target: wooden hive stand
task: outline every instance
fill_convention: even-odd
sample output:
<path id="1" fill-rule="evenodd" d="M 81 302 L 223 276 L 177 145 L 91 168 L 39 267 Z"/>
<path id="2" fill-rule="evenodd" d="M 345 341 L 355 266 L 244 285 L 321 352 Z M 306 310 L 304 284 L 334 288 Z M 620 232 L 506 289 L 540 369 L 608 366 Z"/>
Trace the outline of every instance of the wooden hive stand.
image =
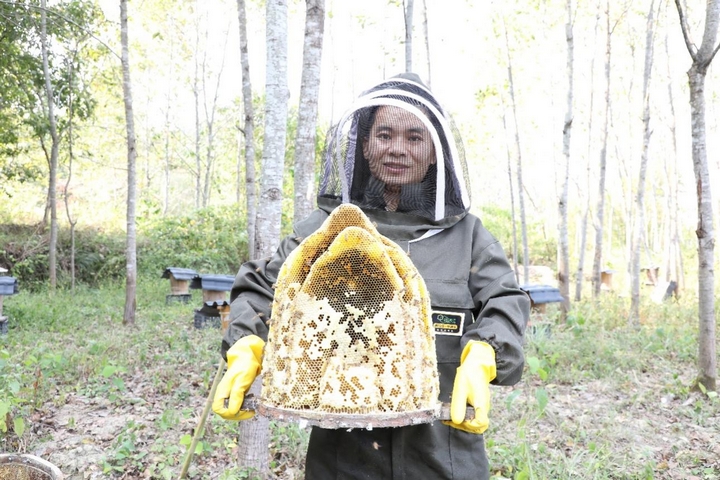
<path id="1" fill-rule="evenodd" d="M 224 300 L 220 301 L 209 301 L 204 303 L 202 308 L 195 311 L 194 320 L 194 327 L 200 329 L 210 327 L 220 328 L 224 331 L 226 330 L 229 324 L 229 319 L 230 305 L 227 301 Z"/>
<path id="2" fill-rule="evenodd" d="M 189 303 L 192 294 L 189 291 L 190 281 L 198 275 L 194 270 L 185 268 L 167 267 L 162 275 L 162 278 L 169 278 L 170 280 L 171 293 L 166 296 L 166 304 L 173 302 Z"/>

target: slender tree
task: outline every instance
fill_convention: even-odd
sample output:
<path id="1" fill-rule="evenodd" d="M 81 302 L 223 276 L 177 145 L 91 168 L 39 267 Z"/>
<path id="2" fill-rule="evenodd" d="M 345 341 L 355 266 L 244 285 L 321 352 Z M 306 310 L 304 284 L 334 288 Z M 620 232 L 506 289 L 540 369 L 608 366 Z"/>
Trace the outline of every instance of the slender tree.
<path id="1" fill-rule="evenodd" d="M 74 156 L 73 147 L 73 110 L 74 106 L 72 93 L 74 80 L 74 61 L 77 54 L 77 47 L 72 58 L 67 62 L 68 68 L 68 81 L 70 85 L 70 90 L 68 102 L 68 121 L 67 132 L 68 154 L 68 167 L 67 165 L 68 174 L 63 194 L 66 214 L 70 228 L 70 236 L 71 240 L 70 257 L 71 291 L 75 289 L 76 280 L 75 269 L 75 259 L 76 255 L 75 240 L 75 228 L 77 224 L 77 219 L 73 219 L 71 212 L 69 199 L 70 195 L 69 190 L 72 177 Z"/>
<path id="2" fill-rule="evenodd" d="M 44 83 L 47 105 L 47 116 L 51 141 L 51 151 L 48 159 L 49 169 L 48 204 L 50 211 L 50 230 L 49 253 L 49 277 L 50 287 L 54 289 L 57 283 L 57 243 L 58 231 L 57 208 L 57 178 L 59 147 L 60 143 L 55 112 L 54 90 L 52 85 L 49 64 L 49 52 L 50 48 L 47 31 L 47 0 L 41 0 L 41 47 Z"/>
<path id="3" fill-rule="evenodd" d="M 604 106 L 603 126 L 601 132 L 602 137 L 601 142 L 598 181 L 598 193 L 594 224 L 595 236 L 595 245 L 592 276 L 593 294 L 596 298 L 600 294 L 601 288 L 601 272 L 603 259 L 602 255 L 603 249 L 604 217 L 606 192 L 605 191 L 607 160 L 607 154 L 610 114 L 611 44 L 612 30 L 610 26 L 610 1 L 606 0 L 605 5 L 605 25 L 606 29 L 605 56 L 605 73 Z"/>
<path id="4" fill-rule="evenodd" d="M 672 143 L 671 162 L 665 156 L 665 169 L 668 186 L 668 207 L 669 216 L 667 260 L 666 281 L 676 281 L 676 296 L 682 291 L 685 285 L 684 270 L 681 247 L 679 221 L 680 217 L 678 195 L 679 186 L 678 171 L 678 150 L 676 129 L 675 98 L 673 91 L 672 82 L 667 82 L 668 92 L 668 103 L 670 110 L 670 128 Z M 664 44 L 665 48 L 666 58 L 670 58 L 669 49 L 668 32 L 666 31 Z M 668 78 L 671 78 L 671 63 L 667 62 Z"/>
<path id="5" fill-rule="evenodd" d="M 578 266 L 576 276 L 575 302 L 579 302 L 582 298 L 582 290 L 585 274 L 585 256 L 587 248 L 587 229 L 589 218 L 591 214 L 591 197 L 592 171 L 590 158 L 593 147 L 593 126 L 595 91 L 594 87 L 595 75 L 595 54 L 591 60 L 590 75 L 590 80 L 591 84 L 589 104 L 588 137 L 588 144 L 586 162 L 586 180 L 584 192 L 585 203 L 580 230 L 581 235 L 578 253 Z M 593 45 L 597 43 L 601 12 L 601 4 L 598 0 L 593 39 Z"/>
<path id="6" fill-rule="evenodd" d="M 413 30 L 413 22 L 414 0 L 403 0 L 405 28 L 405 72 L 412 72 L 412 62 Z"/>
<path id="7" fill-rule="evenodd" d="M 306 10 L 305 33 L 303 56 L 303 66 L 298 114 L 298 120 L 295 145 L 294 200 L 294 221 L 298 222 L 308 216 L 314 207 L 315 163 L 315 146 L 317 126 L 318 106 L 325 13 L 325 0 L 306 0 Z"/>
<path id="8" fill-rule="evenodd" d="M 505 141 L 507 161 L 508 183 L 510 196 L 511 210 L 512 236 L 512 248 L 513 270 L 515 274 L 516 281 L 519 281 L 518 254 L 517 227 L 515 205 L 515 198 L 513 182 L 512 161 L 512 157 L 510 147 L 511 143 L 509 137 L 507 123 L 507 116 L 505 113 L 505 103 L 503 99 L 502 104 L 503 116 L 502 114 L 503 124 L 503 128 L 505 135 Z"/>
<path id="9" fill-rule="evenodd" d="M 200 87 L 201 78 L 200 67 L 200 29 L 199 8 L 200 2 L 196 0 L 194 5 L 195 13 L 195 39 L 193 59 L 194 59 L 194 69 L 192 85 L 194 103 L 195 137 L 194 153 L 195 161 L 195 208 L 199 209 L 201 205 L 202 193 L 202 171 L 201 148 Z"/>
<path id="10" fill-rule="evenodd" d="M 245 142 L 245 179 L 247 223 L 248 252 L 250 256 L 255 256 L 255 232 L 257 205 L 257 195 L 256 186 L 255 163 L 254 118 L 254 112 L 248 50 L 247 20 L 245 4 L 245 0 L 237 0 L 241 60 L 243 111 L 244 127 L 242 131 Z"/>
<path id="11" fill-rule="evenodd" d="M 522 153 L 518 120 L 517 107 L 514 85 L 512 62 L 510 51 L 510 47 L 507 29 L 503 18 L 503 25 L 507 63 L 507 71 L 508 85 L 511 105 L 513 113 L 515 142 L 517 151 L 517 168 L 516 168 L 518 196 L 518 205 L 520 216 L 521 234 L 523 249 L 523 279 L 522 283 L 529 284 L 529 252 L 527 232 L 527 226 L 524 196 L 524 187 L 522 173 Z"/>
<path id="12" fill-rule="evenodd" d="M 282 193 L 288 111 L 287 62 L 287 0 L 268 0 L 266 4 L 266 98 L 261 187 L 257 215 L 255 243 L 255 258 L 270 257 L 279 246 L 282 214 Z M 257 470 L 264 476 L 269 475 L 269 460 L 267 452 L 270 437 L 268 419 L 264 417 L 256 417 L 251 421 L 241 422 L 238 441 L 239 449 L 239 464 Z M 259 388 L 259 377 L 251 390 Z"/>
<path id="13" fill-rule="evenodd" d="M 215 79 L 215 84 L 211 92 L 208 93 L 207 80 L 210 75 L 207 66 L 207 58 L 205 52 L 203 55 L 201 80 L 204 120 L 206 136 L 205 155 L 204 164 L 205 168 L 202 195 L 202 206 L 207 207 L 209 203 L 211 188 L 212 173 L 215 161 L 214 160 L 215 153 L 214 148 L 216 132 L 216 118 L 221 79 L 224 72 L 226 47 L 229 36 L 229 28 L 224 30 L 225 42 L 222 51 L 220 66 Z M 207 28 L 206 30 L 206 41 L 208 36 Z"/>
<path id="14" fill-rule="evenodd" d="M 126 295 L 123 319 L 124 324 L 135 324 L 136 302 L 137 268 L 136 249 L 136 155 L 136 144 L 133 109 L 130 71 L 129 52 L 128 25 L 127 0 L 120 0 L 121 37 L 122 51 L 121 57 L 123 85 L 123 96 L 126 122 L 128 170 L 127 183 L 126 260 Z"/>
<path id="15" fill-rule="evenodd" d="M 427 4 L 427 0 L 423 0 L 422 8 L 423 28 L 423 33 L 425 50 L 426 56 L 427 74 L 426 79 L 428 87 L 432 86 L 431 85 L 431 58 L 430 53 L 429 30 L 428 23 Z"/>
<path id="16" fill-rule="evenodd" d="M 638 184 L 635 203 L 635 225 L 632 245 L 631 266 L 631 293 L 630 324 L 637 327 L 640 320 L 639 308 L 640 304 L 640 277 L 641 247 L 644 242 L 645 222 L 645 204 L 644 199 L 645 185 L 647 173 L 648 155 L 651 132 L 650 127 L 650 92 L 649 88 L 652 70 L 653 58 L 654 20 L 655 1 L 651 0 L 646 23 L 646 44 L 642 93 L 643 91 L 643 145 L 641 155 Z"/>
<path id="17" fill-rule="evenodd" d="M 167 215 L 170 205 L 170 187 L 171 155 L 171 115 L 173 104 L 173 93 L 172 88 L 168 86 L 165 99 L 164 122 L 164 161 L 163 178 L 164 184 L 163 207 L 163 215 Z M 173 62 L 174 50 L 173 45 L 174 43 L 172 35 L 170 41 L 170 78 L 174 78 L 174 60 Z"/>
<path id="18" fill-rule="evenodd" d="M 255 252 L 257 258 L 272 255 L 279 245 L 282 213 L 282 193 L 288 110 L 287 63 L 287 0 L 269 0 L 266 6 L 266 39 L 267 43 L 266 56 L 266 98 L 261 187 L 257 220 L 256 245 Z"/>
<path id="19" fill-rule="evenodd" d="M 707 0 L 706 4 L 704 32 L 701 45 L 698 49 L 691 39 L 685 13 L 679 0 L 675 0 L 685 43 L 693 63 L 687 73 L 689 79 L 692 141 L 692 157 L 696 182 L 698 221 L 696 232 L 698 240 L 699 346 L 698 364 L 699 374 L 695 384 L 709 390 L 715 391 L 717 386 L 717 366 L 715 325 L 714 272 L 714 235 L 711 187 L 706 148 L 705 80 L 708 69 L 720 46 L 717 42 L 718 32 L 720 25 L 720 0 Z"/>
<path id="20" fill-rule="evenodd" d="M 567 59 L 566 66 L 568 78 L 567 107 L 563 128 L 563 152 L 565 160 L 563 183 L 560 198 L 558 203 L 559 215 L 558 254 L 558 286 L 563 299 L 561 310 L 563 320 L 565 320 L 569 309 L 569 287 L 570 283 L 569 274 L 568 219 L 568 194 L 570 167 L 571 132 L 573 120 L 574 70 L 574 46 L 572 1 L 568 0 L 566 4 L 567 22 L 565 28 L 567 47 Z"/>

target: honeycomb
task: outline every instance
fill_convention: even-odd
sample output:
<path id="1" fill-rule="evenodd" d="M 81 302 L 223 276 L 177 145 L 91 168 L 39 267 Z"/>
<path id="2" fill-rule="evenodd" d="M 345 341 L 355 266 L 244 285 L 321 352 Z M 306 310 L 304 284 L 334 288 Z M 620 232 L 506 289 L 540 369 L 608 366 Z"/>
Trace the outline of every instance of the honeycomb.
<path id="1" fill-rule="evenodd" d="M 417 419 L 411 420 L 413 412 L 437 412 L 439 388 L 433 330 L 430 321 L 430 305 L 425 283 L 410 259 L 398 245 L 381 235 L 359 208 L 350 203 L 337 207 L 317 231 L 303 240 L 284 262 L 277 280 L 268 337 L 263 360 L 263 381 L 260 404 L 264 409 L 302 419 L 338 419 L 337 429 L 348 424 L 341 421 L 347 417 L 372 420 L 374 425 L 383 427 L 383 420 L 396 427 L 398 415 L 408 419 L 407 423 L 418 423 Z"/>

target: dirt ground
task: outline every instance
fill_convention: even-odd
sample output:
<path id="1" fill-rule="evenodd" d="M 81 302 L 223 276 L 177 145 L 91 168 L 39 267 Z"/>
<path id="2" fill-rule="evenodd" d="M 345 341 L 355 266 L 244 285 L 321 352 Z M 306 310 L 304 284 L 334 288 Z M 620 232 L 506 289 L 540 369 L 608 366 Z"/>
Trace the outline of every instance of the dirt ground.
<path id="1" fill-rule="evenodd" d="M 672 394 L 658 395 L 663 387 L 650 376 L 636 378 L 619 388 L 597 381 L 569 386 L 542 385 L 548 393 L 549 401 L 544 415 L 527 420 L 527 415 L 534 403 L 534 386 L 527 383 L 513 388 L 493 388 L 492 426 L 485 436 L 496 444 L 517 445 L 520 428 L 535 454 L 535 463 L 564 461 L 567 463 L 589 461 L 591 451 L 602 461 L 613 460 L 612 474 L 604 478 L 705 479 L 720 478 L 720 407 L 717 400 L 709 408 L 705 399 L 701 414 L 698 405 L 699 393 L 681 399 Z M 138 377 L 130 389 L 138 400 L 119 407 L 105 399 L 70 396 L 62 407 L 37 413 L 34 418 L 34 447 L 27 450 L 57 465 L 69 480 L 110 478 L 102 472 L 102 458 L 130 420 L 141 426 L 137 442 L 139 448 L 149 449 L 155 439 L 181 436 L 192 431 L 205 401 L 202 391 L 188 400 L 198 414 L 167 431 L 157 431 L 156 420 L 163 410 L 161 396 L 149 401 L 143 398 L 145 381 Z M 217 478 L 234 463 L 234 451 L 218 451 L 193 459 L 200 478 Z M 642 476 L 636 471 L 623 471 L 622 465 L 633 466 L 651 465 L 652 473 Z M 151 472 L 139 473 L 124 473 L 123 478 L 152 478 Z M 289 479 L 302 478 L 297 470 L 287 470 L 279 478 Z M 509 409 L 506 400 L 517 389 L 522 390 Z M 176 468 L 173 479 L 180 473 Z M 566 478 L 585 478 L 580 475 Z M 526 423 L 519 422 L 524 415 Z"/>
<path id="2" fill-rule="evenodd" d="M 592 470 L 604 478 L 709 480 L 720 479 L 720 404 L 716 397 L 713 402 L 700 393 L 691 393 L 681 398 L 671 393 L 661 394 L 667 381 L 658 381 L 650 375 L 632 375 L 632 381 L 611 385 L 607 382 L 595 381 L 570 385 L 539 385 L 547 390 L 549 399 L 545 414 L 527 422 L 525 438 L 535 453 L 534 462 L 539 464 L 563 461 L 566 466 L 584 465 L 577 470 L 586 473 L 574 475 L 569 472 L 561 478 L 589 478 L 587 467 L 593 461 L 601 463 Z M 499 392 L 495 397 L 495 423 L 504 426 L 495 431 L 495 442 L 512 445 L 516 440 L 519 422 L 513 411 L 521 408 L 506 410 L 499 402 L 503 395 Z M 527 394 L 536 387 L 525 385 L 523 394 L 518 397 L 520 403 L 537 404 L 536 400 Z"/>

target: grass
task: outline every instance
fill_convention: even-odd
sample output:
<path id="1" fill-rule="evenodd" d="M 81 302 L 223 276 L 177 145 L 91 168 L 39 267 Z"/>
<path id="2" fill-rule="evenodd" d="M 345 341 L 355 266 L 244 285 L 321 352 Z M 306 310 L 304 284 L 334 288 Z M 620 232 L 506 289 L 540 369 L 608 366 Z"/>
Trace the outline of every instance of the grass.
<path id="1" fill-rule="evenodd" d="M 643 305 L 642 326 L 638 329 L 628 327 L 622 299 L 605 297 L 600 302 L 577 304 L 567 324 L 561 325 L 553 318 L 550 335 L 529 335 L 526 351 L 528 365 L 522 383 L 508 393 L 496 388 L 490 429 L 486 435 L 491 462 L 498 477 L 520 479 L 642 479 L 687 478 L 710 479 L 720 478 L 720 452 L 716 446 L 720 438 L 720 403 L 715 392 L 693 393 L 690 388 L 697 373 L 695 361 L 697 349 L 696 306 L 688 302 Z"/>
<path id="2" fill-rule="evenodd" d="M 139 279 L 138 312 L 135 326 L 122 326 L 124 298 L 123 284 L 109 285 L 96 289 L 18 294 L 5 300 L 5 314 L 10 317 L 10 332 L 0 339 L 0 412 L 7 409 L 9 422 L 0 425 L 0 451 L 32 453 L 55 433 L 38 419 L 56 416 L 72 399 L 89 399 L 87 407 L 68 420 L 66 430 L 94 411 L 102 410 L 125 415 L 129 419 L 102 444 L 103 454 L 97 467 L 107 475 L 148 475 L 152 478 L 171 478 L 178 473 L 218 365 L 220 333 L 217 329 L 194 329 L 193 310 L 203 302 L 198 291 L 189 305 L 164 303 L 169 289 L 165 280 Z M 197 448 L 190 477 L 203 478 L 199 468 L 225 467 L 232 458 L 237 426 L 211 414 L 202 443 Z M 303 462 L 307 432 L 281 425 L 273 436 L 276 461 L 286 466 Z M 234 472 L 228 468 L 235 478 L 249 478 L 239 470 Z"/>
<path id="3" fill-rule="evenodd" d="M 202 302 L 196 290 L 191 304 L 164 304 L 169 285 L 158 278 L 140 278 L 138 288 L 138 314 L 135 326 L 122 326 L 124 287 L 120 282 L 91 289 L 25 292 L 6 298 L 4 312 L 10 319 L 10 331 L 0 342 L 0 451 L 37 453 L 61 467 L 66 474 L 97 475 L 101 478 L 176 478 L 219 362 L 219 330 L 193 328 L 193 310 Z M 714 392 L 692 392 L 690 387 L 697 372 L 697 307 L 689 300 L 642 306 L 642 327 L 627 328 L 627 300 L 606 296 L 599 301 L 576 304 L 568 322 L 560 325 L 555 312 L 548 313 L 549 334 L 527 335 L 527 368 L 522 382 L 513 388 L 493 387 L 493 409 L 486 441 L 493 472 L 498 478 L 527 479 L 625 479 L 720 478 L 720 403 Z M 236 467 L 236 425 L 211 415 L 191 466 L 189 478 L 253 478 L 252 473 Z M 309 432 L 293 424 L 273 424 L 270 452 L 274 473 L 280 478 L 302 478 L 303 459 Z"/>

